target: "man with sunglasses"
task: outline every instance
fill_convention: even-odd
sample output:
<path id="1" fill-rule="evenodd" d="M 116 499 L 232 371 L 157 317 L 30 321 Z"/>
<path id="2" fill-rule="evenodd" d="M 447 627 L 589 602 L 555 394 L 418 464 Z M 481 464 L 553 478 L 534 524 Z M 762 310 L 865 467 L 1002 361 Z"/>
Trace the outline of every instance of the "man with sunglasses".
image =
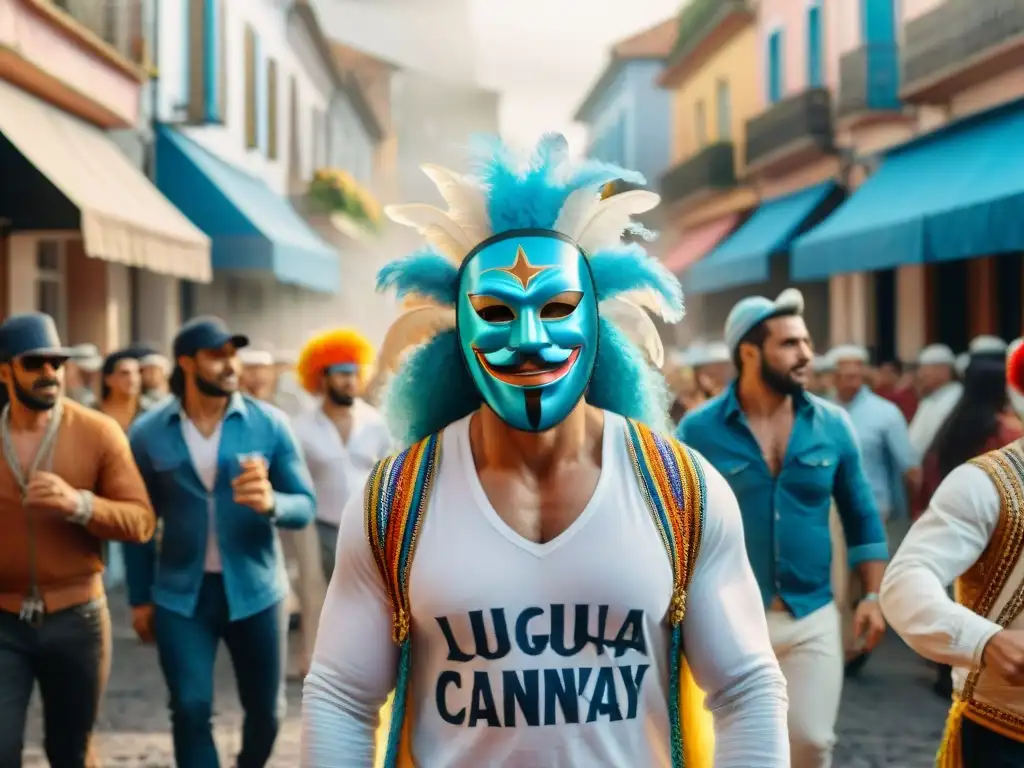
<path id="1" fill-rule="evenodd" d="M 135 631 L 144 642 L 155 641 L 169 694 L 176 765 L 192 768 L 219 768 L 219 759 L 212 731 L 215 657 L 222 639 L 231 657 L 245 718 L 237 768 L 262 768 L 271 756 L 279 725 L 283 653 L 282 611 L 287 585 L 277 528 L 298 529 L 311 523 L 315 507 L 312 481 L 283 412 L 239 392 L 242 365 L 237 350 L 248 345 L 248 337 L 230 332 L 220 318 L 198 317 L 182 327 L 173 343 L 175 366 L 169 384 L 174 397 L 156 406 L 135 422 L 129 432 L 132 449 L 163 526 L 160 546 L 126 548 L 127 581 Z"/>
<path id="2" fill-rule="evenodd" d="M 153 533 L 156 519 L 123 431 L 114 420 L 62 395 L 64 367 L 72 351 L 62 346 L 52 318 L 40 313 L 13 315 L 0 325 L 0 376 L 6 401 L 0 413 L 0 531 L 0 711 L 0 767 L 15 768 L 21 766 L 26 714 L 34 687 L 38 682 L 44 709 L 46 754 L 52 768 L 80 768 L 100 765 L 91 745 L 91 736 L 110 665 L 110 622 L 103 586 L 102 541 L 148 542 Z"/>

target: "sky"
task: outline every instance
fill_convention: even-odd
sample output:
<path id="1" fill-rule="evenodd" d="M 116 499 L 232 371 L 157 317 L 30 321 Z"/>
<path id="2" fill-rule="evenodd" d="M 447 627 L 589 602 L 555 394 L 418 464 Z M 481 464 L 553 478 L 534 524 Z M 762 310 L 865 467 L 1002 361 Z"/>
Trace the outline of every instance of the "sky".
<path id="1" fill-rule="evenodd" d="M 571 122 L 572 115 L 607 63 L 610 45 L 675 15 L 683 3 L 679 0 L 481 0 L 472 0 L 472 21 L 476 78 L 482 85 L 502 92 L 501 128 L 506 139 L 527 144 L 545 131 L 558 130 L 567 134 L 574 151 L 583 151 L 586 131 Z"/>

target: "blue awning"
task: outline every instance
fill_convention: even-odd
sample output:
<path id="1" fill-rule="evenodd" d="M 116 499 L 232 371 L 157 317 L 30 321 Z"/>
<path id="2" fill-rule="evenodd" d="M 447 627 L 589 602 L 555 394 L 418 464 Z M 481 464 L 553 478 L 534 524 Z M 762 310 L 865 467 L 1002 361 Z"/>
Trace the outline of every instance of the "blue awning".
<path id="1" fill-rule="evenodd" d="M 841 273 L 887 269 L 903 265 L 1024 251 L 1024 109 L 1018 104 L 986 115 L 975 117 L 903 146 L 890 154 L 880 167 L 831 217 L 793 243 L 790 275 L 795 279 L 819 279 Z"/>
<path id="2" fill-rule="evenodd" d="M 829 181 L 785 196 L 764 201 L 755 213 L 727 239 L 687 271 L 683 278 L 684 291 L 695 293 L 717 292 L 729 288 L 758 283 L 769 279 L 771 255 L 787 250 L 793 238 L 810 217 L 836 188 L 835 182 Z"/>
<path id="3" fill-rule="evenodd" d="M 319 237 L 285 199 L 273 192 L 264 182 L 221 160 L 176 130 L 159 126 L 156 138 L 156 183 L 161 192 L 212 240 L 212 261 L 214 270 L 269 271 L 278 281 L 325 293 L 337 293 L 340 288 L 340 262 L 336 251 Z"/>

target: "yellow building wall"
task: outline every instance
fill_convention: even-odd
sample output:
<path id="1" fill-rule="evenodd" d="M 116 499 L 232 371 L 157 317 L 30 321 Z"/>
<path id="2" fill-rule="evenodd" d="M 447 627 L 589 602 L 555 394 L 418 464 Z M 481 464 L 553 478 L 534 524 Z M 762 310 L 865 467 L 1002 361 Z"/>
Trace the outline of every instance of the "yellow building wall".
<path id="1" fill-rule="evenodd" d="M 723 139 L 718 134 L 718 83 L 723 80 L 729 82 L 731 109 L 731 137 L 735 150 L 735 167 L 738 178 L 744 171 L 745 122 L 763 110 L 762 78 L 759 62 L 756 24 L 750 24 L 747 28 L 735 35 L 706 61 L 701 68 L 692 73 L 673 93 L 672 110 L 673 130 L 672 141 L 673 164 L 679 163 L 697 153 L 701 148 L 697 126 L 697 103 L 704 102 L 704 135 L 707 143 L 714 143 Z"/>

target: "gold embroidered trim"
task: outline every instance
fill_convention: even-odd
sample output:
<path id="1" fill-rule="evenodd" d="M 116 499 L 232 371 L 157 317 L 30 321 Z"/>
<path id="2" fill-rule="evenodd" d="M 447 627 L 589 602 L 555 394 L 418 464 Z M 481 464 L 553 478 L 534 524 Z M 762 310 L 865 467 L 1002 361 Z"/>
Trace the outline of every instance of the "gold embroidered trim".
<path id="1" fill-rule="evenodd" d="M 990 705 L 971 700 L 963 715 L 977 724 L 1006 737 L 1018 742 L 1024 743 L 1024 716 L 1019 715 Z"/>

